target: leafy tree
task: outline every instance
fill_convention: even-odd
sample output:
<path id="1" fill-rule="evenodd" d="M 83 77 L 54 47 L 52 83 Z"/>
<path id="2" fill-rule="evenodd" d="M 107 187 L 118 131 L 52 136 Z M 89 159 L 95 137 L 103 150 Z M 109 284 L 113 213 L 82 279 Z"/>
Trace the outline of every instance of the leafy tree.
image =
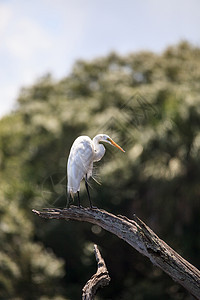
<path id="1" fill-rule="evenodd" d="M 53 221 L 44 222 L 31 214 L 31 208 L 40 208 L 48 206 L 61 207 L 66 206 L 65 183 L 65 174 L 66 162 L 72 142 L 79 135 L 86 134 L 92 137 L 98 133 L 105 132 L 118 142 L 127 151 L 124 155 L 108 147 L 105 156 L 95 171 L 95 175 L 102 183 L 101 187 L 91 180 L 93 201 L 97 206 L 118 214 L 123 214 L 131 218 L 134 212 L 140 217 L 176 250 L 193 264 L 199 267 L 199 256 L 198 221 L 200 217 L 199 202 L 200 189 L 199 185 L 200 167 L 199 161 L 200 147 L 200 97 L 200 49 L 186 42 L 168 48 L 161 54 L 142 52 L 121 56 L 115 53 L 90 61 L 77 61 L 70 75 L 56 83 L 49 74 L 38 80 L 33 86 L 22 89 L 18 99 L 18 107 L 15 112 L 0 121 L 0 130 L 1 200 L 1 220 L 6 219 L 8 223 L 0 223 L 1 240 L 4 245 L 0 253 L 0 266 L 8 271 L 0 273 L 0 280 L 4 297 L 17 294 L 26 299 L 28 290 L 34 290 L 33 300 L 41 296 L 53 297 L 57 295 L 72 299 L 80 298 L 81 288 L 95 269 L 95 261 L 91 249 L 94 242 L 100 245 L 112 279 L 110 286 L 100 292 L 101 299 L 188 299 L 192 299 L 185 291 L 123 242 L 99 228 L 88 224 L 64 223 Z M 81 197 L 84 205 L 88 205 L 86 193 L 82 188 Z M 63 275 L 63 261 L 59 258 L 65 259 L 65 278 L 61 279 Z M 50 284 L 56 279 L 58 284 Z"/>

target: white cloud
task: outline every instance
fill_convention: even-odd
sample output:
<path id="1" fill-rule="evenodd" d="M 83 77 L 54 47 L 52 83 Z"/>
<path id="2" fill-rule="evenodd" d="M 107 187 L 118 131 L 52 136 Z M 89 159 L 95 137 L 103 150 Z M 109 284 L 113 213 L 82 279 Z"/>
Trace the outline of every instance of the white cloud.
<path id="1" fill-rule="evenodd" d="M 9 5 L 0 3 L 0 35 L 4 32 L 10 21 L 12 16 L 12 11 Z"/>
<path id="2" fill-rule="evenodd" d="M 0 65 L 3 66 L 0 73 L 0 114 L 5 113 L 6 107 L 10 107 L 21 86 L 27 85 L 33 83 L 36 77 L 43 75 L 46 71 L 52 71 L 57 77 L 63 75 L 68 66 L 72 64 L 76 52 L 80 53 L 82 39 L 84 38 L 85 30 L 87 26 L 88 18 L 89 1 L 70 1 L 62 0 L 54 1 L 50 0 L 30 1 L 12 0 L 0 6 Z"/>
<path id="3" fill-rule="evenodd" d="M 40 51 L 48 50 L 53 44 L 53 42 L 47 32 L 44 31 L 38 24 L 31 20 L 26 18 L 23 18 L 23 19 L 16 23 L 11 34 L 5 39 L 5 45 L 10 54 L 16 56 L 16 58 L 21 59 L 21 60 L 30 59 L 34 56 Z"/>

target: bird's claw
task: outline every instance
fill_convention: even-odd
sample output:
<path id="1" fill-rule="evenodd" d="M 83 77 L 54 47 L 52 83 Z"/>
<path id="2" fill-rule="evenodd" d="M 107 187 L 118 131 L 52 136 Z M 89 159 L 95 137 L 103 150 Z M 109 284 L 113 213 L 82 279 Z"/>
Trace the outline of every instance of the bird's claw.
<path id="1" fill-rule="evenodd" d="M 92 206 L 89 207 L 92 209 L 99 209 L 97 207 L 92 205 Z"/>

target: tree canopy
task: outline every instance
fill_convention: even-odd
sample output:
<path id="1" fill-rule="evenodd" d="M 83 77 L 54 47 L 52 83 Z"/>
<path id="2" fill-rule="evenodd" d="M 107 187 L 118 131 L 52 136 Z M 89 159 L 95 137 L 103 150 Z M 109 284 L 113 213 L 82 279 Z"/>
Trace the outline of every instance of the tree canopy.
<path id="1" fill-rule="evenodd" d="M 92 137 L 101 132 L 108 134 L 127 151 L 124 155 L 107 145 L 106 155 L 100 163 L 96 163 L 94 176 L 102 185 L 90 180 L 91 194 L 94 205 L 114 213 L 125 215 L 130 218 L 135 214 L 144 219 L 147 224 L 178 252 L 196 267 L 200 266 L 199 255 L 200 248 L 199 229 L 200 209 L 199 205 L 200 189 L 199 181 L 200 175 L 200 49 L 186 42 L 182 42 L 177 45 L 168 47 L 161 55 L 146 51 L 121 56 L 116 53 L 90 61 L 80 60 L 76 62 L 70 74 L 61 80 L 56 82 L 49 73 L 36 81 L 32 86 L 22 88 L 17 101 L 17 107 L 14 112 L 0 120 L 0 171 L 1 175 L 0 188 L 0 235 L 1 239 L 0 260 L 0 298 L 37 299 L 79 299 L 84 284 L 95 270 L 95 259 L 92 251 L 94 243 L 100 245 L 102 254 L 105 260 L 112 280 L 109 286 L 98 294 L 99 299 L 192 299 L 188 293 L 123 242 L 95 225 L 40 220 L 30 213 L 32 208 L 55 207 L 65 207 L 67 203 L 65 169 L 70 148 L 75 138 L 80 135 L 88 135 Z M 81 188 L 81 197 L 83 205 L 88 206 L 85 188 Z"/>

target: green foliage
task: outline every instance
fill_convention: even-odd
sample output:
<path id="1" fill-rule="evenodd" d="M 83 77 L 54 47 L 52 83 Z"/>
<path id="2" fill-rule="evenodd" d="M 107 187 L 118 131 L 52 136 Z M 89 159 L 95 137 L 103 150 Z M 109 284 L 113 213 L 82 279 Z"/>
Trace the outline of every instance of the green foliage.
<path id="1" fill-rule="evenodd" d="M 107 133 L 127 151 L 123 154 L 108 146 L 105 156 L 94 170 L 96 178 L 102 182 L 101 187 L 91 180 L 93 202 L 97 206 L 118 214 L 123 214 L 131 218 L 134 212 L 138 215 L 178 252 L 198 267 L 199 261 L 200 242 L 197 237 L 200 214 L 199 205 L 200 187 L 199 183 L 200 171 L 199 157 L 200 151 L 200 84 L 200 49 L 183 42 L 167 49 L 161 56 L 150 52 L 135 53 L 122 57 L 115 53 L 90 61 L 77 61 L 70 75 L 56 83 L 49 74 L 37 81 L 33 86 L 22 89 L 18 99 L 18 108 L 14 113 L 0 120 L 0 160 L 1 172 L 0 193 L 1 197 L 0 210 L 0 237 L 3 245 L 0 250 L 0 297 L 4 299 L 17 297 L 21 299 L 79 299 L 84 284 L 95 271 L 96 265 L 91 248 L 92 242 L 100 245 L 112 279 L 110 286 L 102 290 L 99 294 L 100 299 L 192 299 L 185 291 L 144 258 L 123 242 L 98 227 L 80 223 L 51 221 L 45 222 L 32 215 L 31 208 L 54 207 L 62 207 L 66 206 L 65 181 L 66 160 L 72 143 L 76 137 L 82 134 L 93 136 L 101 132 Z M 85 189 L 81 189 L 82 205 L 88 205 Z"/>
<path id="2" fill-rule="evenodd" d="M 2 195 L 0 205 L 0 229 L 0 238 L 2 242 L 0 252 L 0 299 L 38 299 L 43 295 L 50 296 L 50 298 L 60 292 L 56 285 L 56 284 L 64 275 L 63 271 L 64 261 L 61 259 L 57 259 L 51 250 L 45 249 L 43 245 L 33 242 L 33 235 L 34 229 L 32 223 L 27 219 L 25 211 L 17 207 L 17 203 L 11 202 L 7 202 Z"/>

